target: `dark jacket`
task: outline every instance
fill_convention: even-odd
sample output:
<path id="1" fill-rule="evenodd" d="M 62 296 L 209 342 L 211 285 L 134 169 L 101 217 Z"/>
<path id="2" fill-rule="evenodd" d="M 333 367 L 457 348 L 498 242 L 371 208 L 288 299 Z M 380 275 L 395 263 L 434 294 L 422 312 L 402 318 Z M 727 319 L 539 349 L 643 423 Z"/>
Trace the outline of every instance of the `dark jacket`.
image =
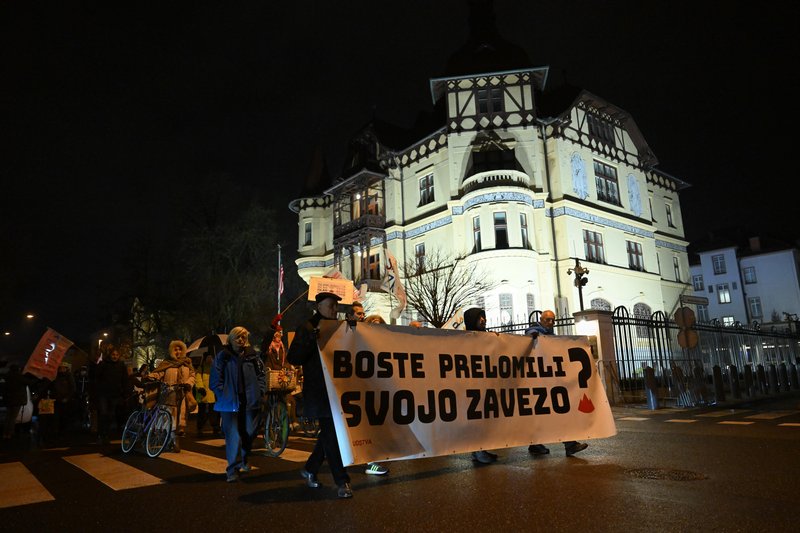
<path id="1" fill-rule="evenodd" d="M 548 328 L 539 323 L 537 323 L 532 326 L 526 329 L 524 333 L 526 335 L 533 335 L 534 333 L 544 335 L 554 335 L 554 328 Z"/>
<path id="2" fill-rule="evenodd" d="M 469 308 L 464 313 L 464 320 L 465 330 L 470 331 L 478 331 L 478 319 L 482 316 L 485 320 L 485 313 L 483 309 L 477 308 Z"/>
<path id="3" fill-rule="evenodd" d="M 332 417 L 317 341 L 318 333 L 317 328 L 320 321 L 324 319 L 319 313 L 315 313 L 306 323 L 296 330 L 295 335 L 287 355 L 287 360 L 294 365 L 302 365 L 304 378 L 303 389 L 303 402 L 304 416 L 311 418 L 328 418 Z"/>
<path id="4" fill-rule="evenodd" d="M 22 373 L 18 370 L 12 370 L 7 375 L 5 383 L 5 387 L 4 402 L 7 407 L 17 407 L 25 405 L 28 401 L 28 394 L 26 389 L 28 385 L 28 381 Z"/>
<path id="5" fill-rule="evenodd" d="M 120 360 L 116 361 L 108 360 L 103 359 L 96 367 L 94 376 L 95 380 L 94 389 L 98 397 L 111 398 L 109 399 L 121 398 L 126 395 L 129 386 L 127 368 L 124 362 Z"/>
<path id="6" fill-rule="evenodd" d="M 246 405 L 244 407 L 249 410 L 260 409 L 261 401 L 267 390 L 264 366 L 260 358 L 251 347 L 247 347 L 243 355 L 236 355 L 230 345 L 226 345 L 217 355 L 214 360 L 209 379 L 209 385 L 215 396 L 214 410 L 221 412 L 238 412 L 240 408 L 240 397 L 244 397 Z M 244 378 L 242 383 L 240 375 Z"/>

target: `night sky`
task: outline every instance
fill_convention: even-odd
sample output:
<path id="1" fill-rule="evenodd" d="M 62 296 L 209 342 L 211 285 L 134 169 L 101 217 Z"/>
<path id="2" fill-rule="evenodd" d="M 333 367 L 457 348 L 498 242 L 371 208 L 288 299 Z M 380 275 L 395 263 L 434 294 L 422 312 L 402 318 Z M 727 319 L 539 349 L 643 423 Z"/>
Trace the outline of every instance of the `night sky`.
<path id="1" fill-rule="evenodd" d="M 285 206 L 298 195 L 316 146 L 323 150 L 332 174 L 339 173 L 348 139 L 373 117 L 409 128 L 419 112 L 432 109 L 428 80 L 443 73 L 448 57 L 467 41 L 467 1 L 372 1 L 279 3 L 260 1 L 236 3 L 162 2 L 149 7 L 78 3 L 3 2 L 0 7 L 0 172 L 3 188 L 0 275 L 0 324 L 13 329 L 24 312 L 35 311 L 46 324 L 77 340 L 100 327 L 142 253 L 166 253 L 175 242 L 178 218 L 207 195 L 198 184 L 214 176 L 225 176 L 282 214 L 286 246 L 296 246 L 296 220 Z M 660 169 L 693 185 L 680 196 L 689 239 L 732 225 L 743 225 L 752 233 L 779 232 L 794 239 L 800 236 L 794 225 L 796 147 L 791 144 L 798 114 L 793 98 L 797 86 L 798 41 L 790 2 L 742 6 L 715 2 L 548 2 L 495 0 L 499 34 L 526 50 L 533 66 L 550 65 L 549 87 L 566 82 L 586 89 L 630 113 L 660 162 Z"/>

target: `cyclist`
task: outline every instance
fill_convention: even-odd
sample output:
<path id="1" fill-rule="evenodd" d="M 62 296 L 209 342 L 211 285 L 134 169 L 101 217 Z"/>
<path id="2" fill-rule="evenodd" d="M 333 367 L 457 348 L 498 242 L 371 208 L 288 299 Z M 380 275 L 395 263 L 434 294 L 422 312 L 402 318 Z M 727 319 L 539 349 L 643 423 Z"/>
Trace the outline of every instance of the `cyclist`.
<path id="1" fill-rule="evenodd" d="M 179 340 L 172 340 L 169 345 L 168 358 L 161 361 L 154 371 L 149 373 L 150 378 L 162 381 L 170 386 L 182 385 L 183 394 L 176 394 L 175 406 L 170 406 L 171 413 L 173 418 L 173 429 L 179 437 L 185 435 L 187 413 L 194 407 L 190 392 L 195 382 L 195 372 L 190 358 L 186 356 L 186 344 Z M 181 451 L 177 439 L 173 448 L 174 452 Z"/>

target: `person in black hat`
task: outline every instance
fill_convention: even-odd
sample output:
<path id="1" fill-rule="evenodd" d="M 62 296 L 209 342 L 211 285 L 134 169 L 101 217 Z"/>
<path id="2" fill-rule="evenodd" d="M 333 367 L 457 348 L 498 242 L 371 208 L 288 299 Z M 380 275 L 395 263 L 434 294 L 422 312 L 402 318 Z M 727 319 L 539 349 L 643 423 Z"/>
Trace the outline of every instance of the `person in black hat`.
<path id="1" fill-rule="evenodd" d="M 321 320 L 336 320 L 340 297 L 330 292 L 321 292 L 316 295 L 316 313 L 304 324 L 296 330 L 294 339 L 287 354 L 287 359 L 292 365 L 303 365 L 304 384 L 303 388 L 304 402 L 304 412 L 307 417 L 318 418 L 320 429 L 313 451 L 309 457 L 301 473 L 310 489 L 322 486 L 316 477 L 322 464 L 327 459 L 334 480 L 338 487 L 338 498 L 349 498 L 353 496 L 348 473 L 343 465 L 334 425 L 317 345 L 318 327 Z"/>

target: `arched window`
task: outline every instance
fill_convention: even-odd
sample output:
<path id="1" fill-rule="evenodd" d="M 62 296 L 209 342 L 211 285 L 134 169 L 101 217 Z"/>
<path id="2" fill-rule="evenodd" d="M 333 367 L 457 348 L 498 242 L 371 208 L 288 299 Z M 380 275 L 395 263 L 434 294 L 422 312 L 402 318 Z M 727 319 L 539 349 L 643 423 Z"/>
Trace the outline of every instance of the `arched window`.
<path id="1" fill-rule="evenodd" d="M 611 303 L 606 300 L 601 298 L 596 298 L 591 300 L 590 304 L 590 308 L 593 309 L 599 310 L 612 311 Z"/>
<path id="2" fill-rule="evenodd" d="M 650 337 L 650 329 L 647 324 L 652 315 L 652 311 L 650 307 L 643 303 L 638 303 L 634 305 L 633 311 L 634 319 L 637 324 L 636 329 L 638 337 Z"/>

